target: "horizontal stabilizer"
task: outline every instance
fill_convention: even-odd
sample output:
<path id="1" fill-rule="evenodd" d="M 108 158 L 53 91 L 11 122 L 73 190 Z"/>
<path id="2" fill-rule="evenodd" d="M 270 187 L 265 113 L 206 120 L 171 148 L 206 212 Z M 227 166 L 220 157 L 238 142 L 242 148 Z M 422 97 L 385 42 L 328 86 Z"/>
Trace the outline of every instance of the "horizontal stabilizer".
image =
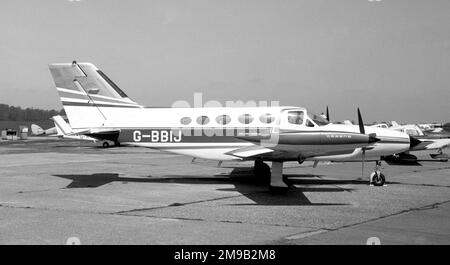
<path id="1" fill-rule="evenodd" d="M 107 140 L 111 141 L 116 142 L 118 141 L 119 133 L 120 135 L 120 130 L 102 129 L 97 129 L 91 129 L 84 131 L 79 132 L 76 134 L 84 135 L 100 140 Z"/>

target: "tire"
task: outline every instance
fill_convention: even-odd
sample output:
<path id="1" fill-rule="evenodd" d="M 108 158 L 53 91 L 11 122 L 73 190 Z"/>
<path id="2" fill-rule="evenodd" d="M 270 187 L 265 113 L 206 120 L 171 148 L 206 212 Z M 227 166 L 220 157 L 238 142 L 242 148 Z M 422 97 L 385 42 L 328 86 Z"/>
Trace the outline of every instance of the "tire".
<path id="1" fill-rule="evenodd" d="M 376 172 L 372 173 L 374 174 L 372 178 L 372 184 L 375 186 L 383 186 L 385 183 L 385 176 L 381 173 L 377 174 Z"/>
<path id="2" fill-rule="evenodd" d="M 269 184 L 269 192 L 272 194 L 285 194 L 289 191 L 289 187 L 278 187 L 270 186 Z"/>
<path id="3" fill-rule="evenodd" d="M 261 180 L 263 183 L 268 184 L 270 183 L 271 170 L 269 165 L 268 165 L 262 161 L 255 161 L 254 172 L 255 177 Z"/>
<path id="4" fill-rule="evenodd" d="M 110 146 L 108 142 L 104 141 L 106 142 L 103 142 L 102 146 L 104 147 L 102 148 L 108 148 Z"/>

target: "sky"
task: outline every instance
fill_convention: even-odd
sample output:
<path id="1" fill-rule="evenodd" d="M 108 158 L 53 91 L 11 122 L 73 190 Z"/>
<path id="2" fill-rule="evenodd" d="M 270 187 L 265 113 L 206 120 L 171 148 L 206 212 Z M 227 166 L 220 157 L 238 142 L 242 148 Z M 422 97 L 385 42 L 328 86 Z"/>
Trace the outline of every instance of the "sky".
<path id="1" fill-rule="evenodd" d="M 61 107 L 47 64 L 57 62 L 92 62 L 112 79 L 133 99 L 145 106 L 171 106 L 175 101 L 184 100 L 193 103 L 195 93 L 202 93 L 204 101 L 213 100 L 220 101 L 279 101 L 281 105 L 300 106 L 322 113 L 328 105 L 333 120 L 357 119 L 356 108 L 360 106 L 365 121 L 436 122 L 450 121 L 450 0 L 383 0 L 379 1 L 359 0 L 182 0 L 175 1 L 167 0 L 121 0 L 1 0 L 0 12 L 0 103 L 18 106 L 57 109 Z"/>

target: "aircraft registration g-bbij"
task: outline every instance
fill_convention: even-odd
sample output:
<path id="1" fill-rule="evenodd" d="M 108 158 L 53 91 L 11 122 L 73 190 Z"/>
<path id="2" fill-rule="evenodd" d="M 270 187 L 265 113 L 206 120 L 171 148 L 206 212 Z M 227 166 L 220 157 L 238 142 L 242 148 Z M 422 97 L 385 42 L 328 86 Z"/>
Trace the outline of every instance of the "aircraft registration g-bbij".
<path id="1" fill-rule="evenodd" d="M 91 63 L 74 63 L 49 64 L 49 68 L 73 132 L 101 140 L 107 140 L 127 146 L 138 146 L 157 149 L 199 158 L 219 160 L 254 160 L 254 171 L 256 176 L 270 183 L 271 190 L 286 190 L 288 185 L 283 177 L 283 163 L 287 161 L 314 161 L 316 166 L 318 161 L 362 162 L 364 167 L 364 161 L 376 161 L 376 167 L 370 178 L 371 185 L 382 186 L 385 182 L 385 177 L 381 172 L 380 157 L 403 152 L 410 149 L 410 137 L 405 133 L 384 129 L 364 126 L 358 109 L 359 126 L 353 125 L 332 124 L 321 116 L 313 114 L 304 108 L 292 106 L 224 108 L 146 108 L 132 100 L 112 81 L 100 70 Z M 271 168 L 264 162 L 273 162 Z"/>

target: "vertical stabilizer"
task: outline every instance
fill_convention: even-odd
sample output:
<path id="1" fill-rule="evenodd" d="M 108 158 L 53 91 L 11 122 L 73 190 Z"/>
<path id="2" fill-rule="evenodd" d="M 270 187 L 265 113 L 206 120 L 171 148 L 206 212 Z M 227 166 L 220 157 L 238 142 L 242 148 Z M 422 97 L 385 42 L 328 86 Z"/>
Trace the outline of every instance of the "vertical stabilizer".
<path id="1" fill-rule="evenodd" d="M 74 61 L 73 63 L 64 63 L 50 64 L 49 68 L 62 103 L 72 128 L 77 128 L 100 127 L 107 123 L 108 117 L 105 113 L 104 108 L 140 108 L 141 106 L 132 100 L 110 79 L 100 70 L 91 63 L 78 63 Z"/>

